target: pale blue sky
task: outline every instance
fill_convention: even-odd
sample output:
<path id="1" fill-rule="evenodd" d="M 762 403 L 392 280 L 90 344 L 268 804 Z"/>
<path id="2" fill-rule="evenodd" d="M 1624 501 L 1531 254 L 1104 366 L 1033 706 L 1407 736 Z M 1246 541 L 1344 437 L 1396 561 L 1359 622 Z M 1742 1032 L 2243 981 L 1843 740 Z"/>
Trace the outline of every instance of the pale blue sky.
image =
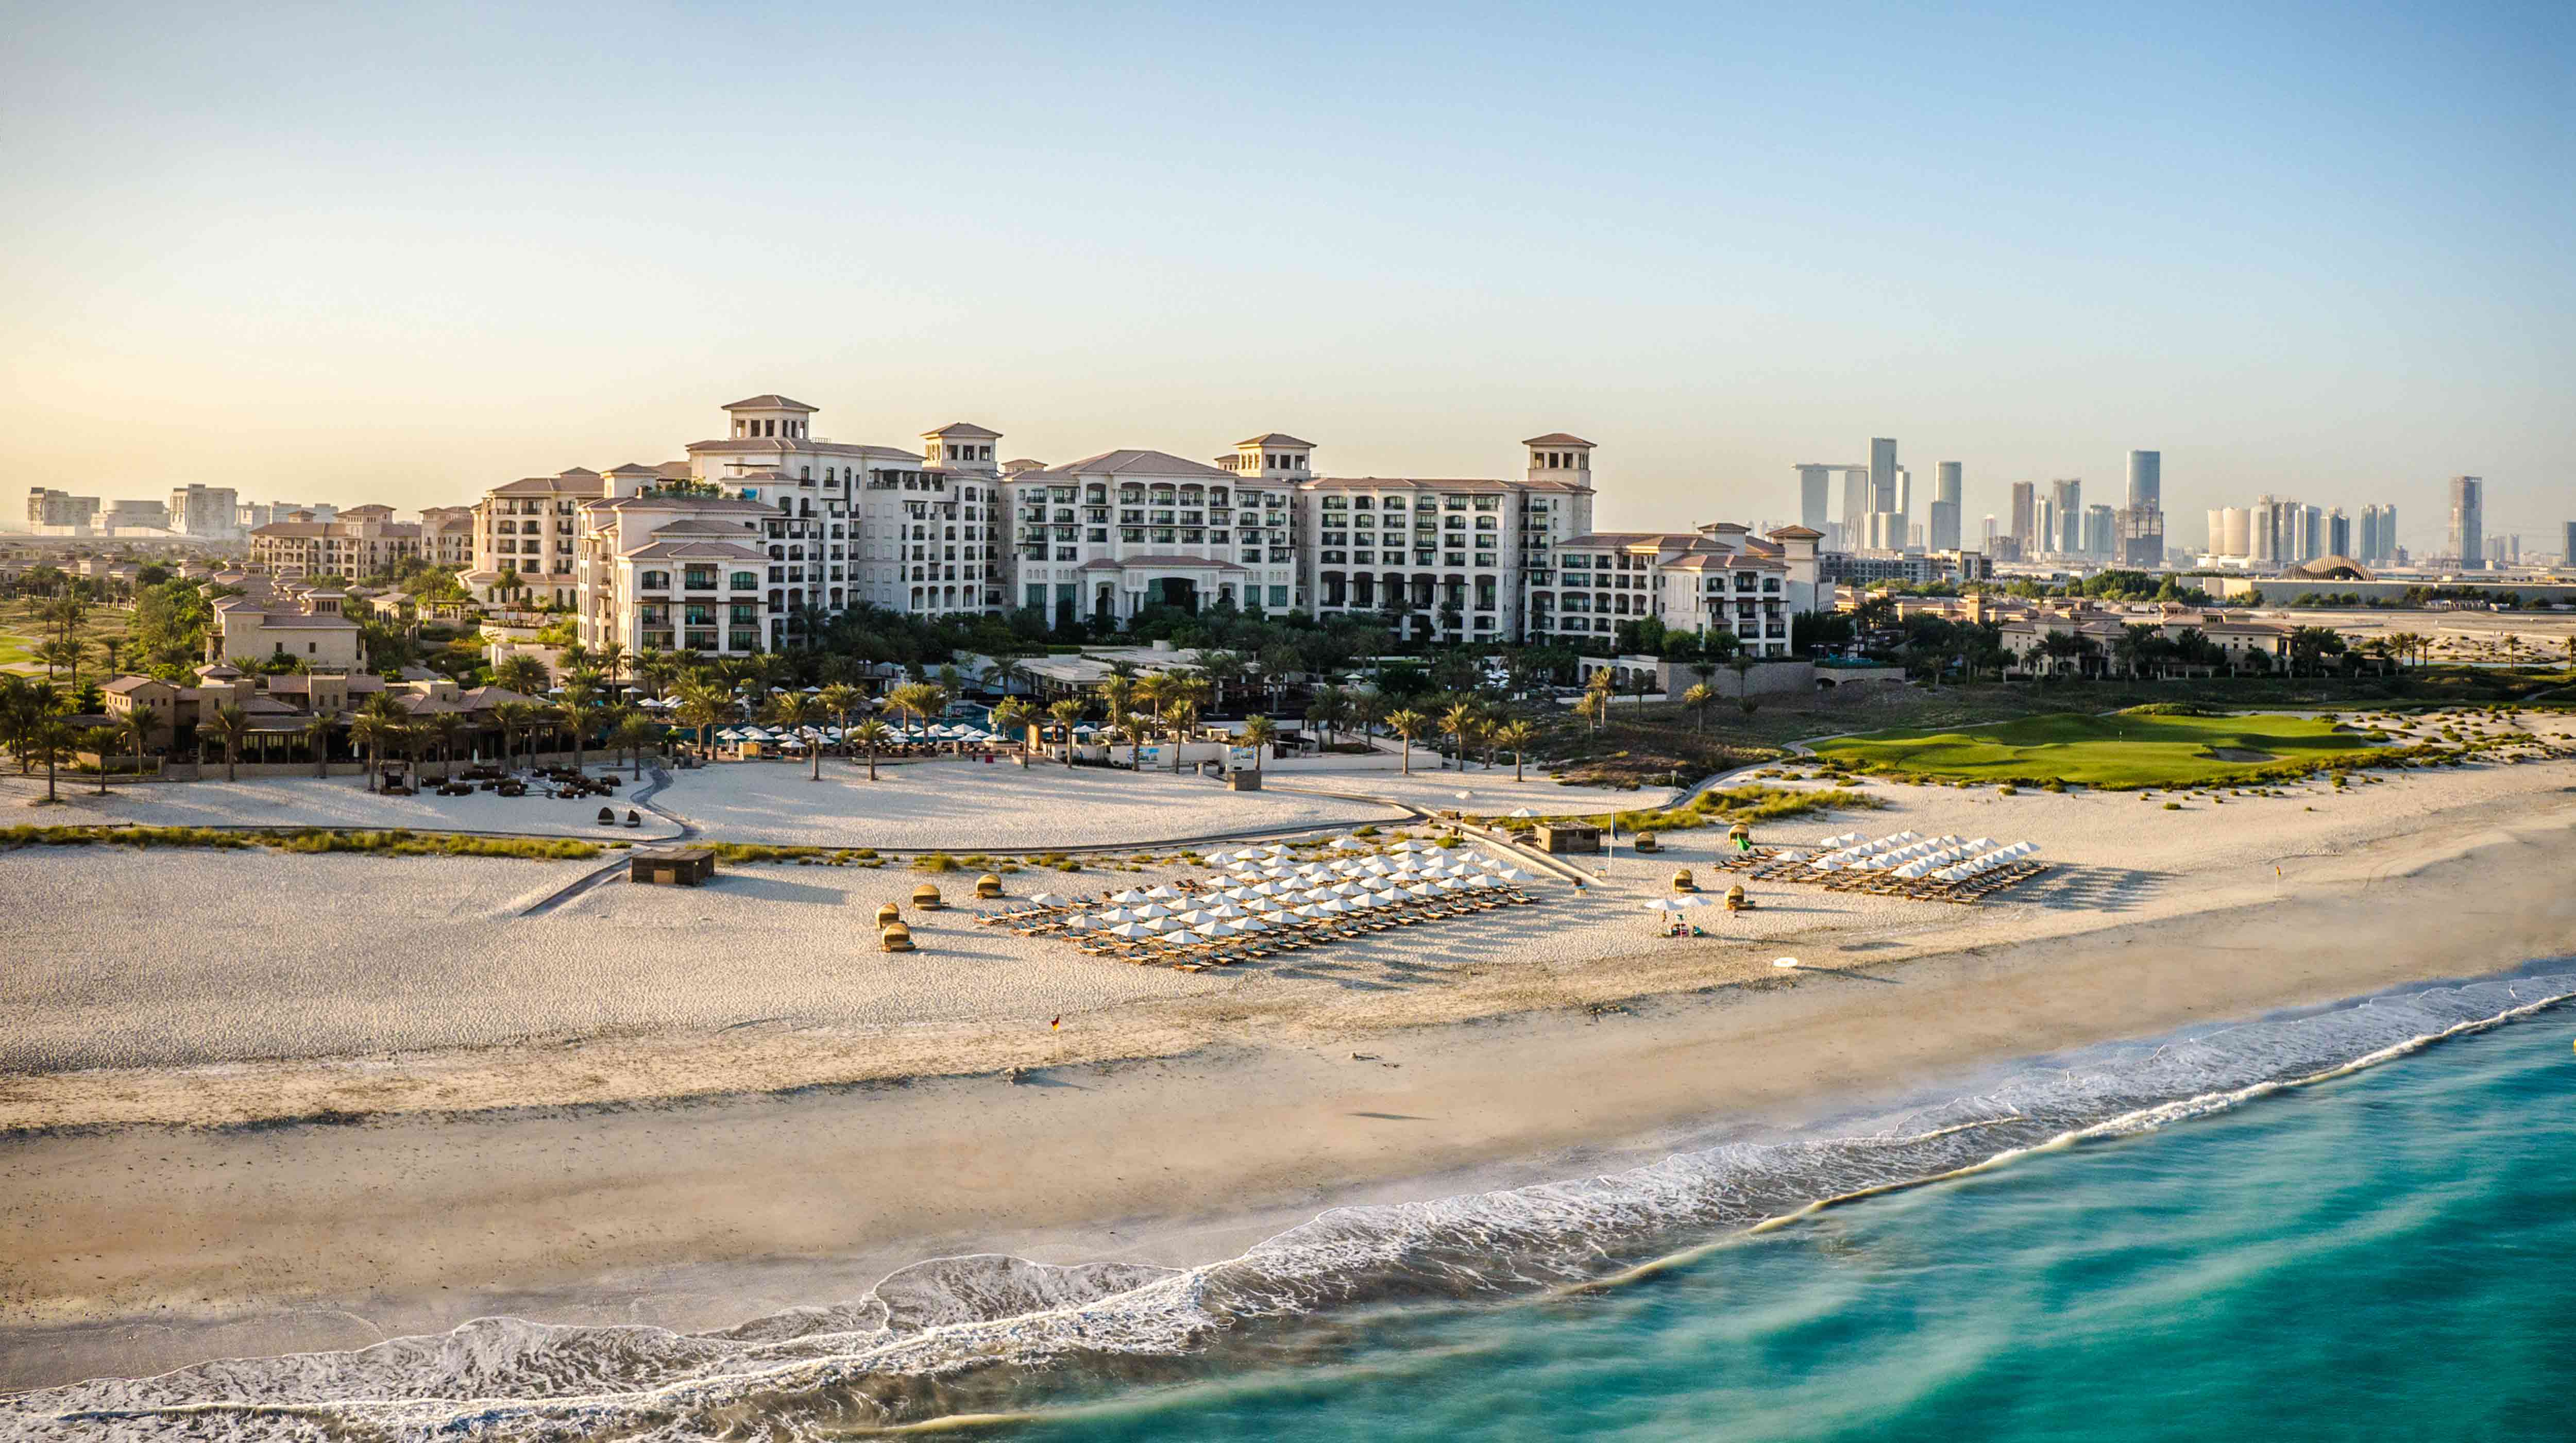
<path id="1" fill-rule="evenodd" d="M 818 434 L 891 443 L 955 418 L 1003 429 L 1007 453 L 1057 460 L 1128 444 L 1201 456 L 1272 427 L 1313 438 L 1334 473 L 1502 474 L 1526 434 L 1568 428 L 1601 442 L 1602 522 L 1639 527 L 1788 514 L 1793 461 L 1853 461 L 1886 434 L 1926 482 L 1937 459 L 1967 464 L 1969 529 L 2014 480 L 2081 474 L 2102 499 L 2130 446 L 2161 447 L 2177 538 L 2198 540 L 2198 509 L 2270 490 L 2329 505 L 2396 500 L 2413 545 L 2433 540 L 2445 476 L 2487 475 L 2492 529 L 2537 533 L 2576 513 L 2570 96 L 2576 92 L 2576 13 L 2565 6 L 2048 7 L 1977 12 L 1859 6 L 1363 7 L 1320 4 L 1228 17 L 1200 9 L 705 7 L 59 7 L 26 13 L 0 61 L 6 369 L 0 432 L 13 477 L 119 496 L 201 479 L 271 497 L 435 505 L 520 474 L 675 457 L 735 395 L 778 389 L 823 407 Z"/>

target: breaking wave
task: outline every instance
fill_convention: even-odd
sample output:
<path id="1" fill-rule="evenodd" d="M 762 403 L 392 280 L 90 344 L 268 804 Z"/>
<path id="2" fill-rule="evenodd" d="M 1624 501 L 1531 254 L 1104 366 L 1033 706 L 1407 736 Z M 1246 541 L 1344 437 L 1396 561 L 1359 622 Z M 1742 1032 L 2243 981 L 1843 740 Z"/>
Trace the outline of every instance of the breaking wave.
<path id="1" fill-rule="evenodd" d="M 1183 1270 L 1117 1262 L 1057 1267 L 999 1255 L 938 1258 L 895 1271 L 857 1302 L 779 1312 L 723 1331 L 686 1334 L 642 1326 L 561 1326 L 501 1317 L 358 1350 L 207 1363 L 144 1379 L 101 1379 L 0 1399 L 0 1435 L 23 1438 L 653 1440 L 798 1439 L 957 1422 L 1043 1406 L 1073 1372 L 1119 1380 L 1169 1379 L 1215 1355 L 1277 1361 L 1327 1344 L 1335 1311 L 1355 1305 L 1502 1296 L 1614 1279 L 1685 1248 L 1790 1220 L 1823 1206 L 1995 1165 L 2033 1150 L 2140 1132 L 2358 1069 L 2576 997 L 2576 973 L 2561 971 L 2412 991 L 2167 1042 L 2096 1049 L 2066 1065 L 2025 1067 L 1982 1093 L 1914 1111 L 1869 1132 L 1720 1145 L 1614 1174 L 1414 1203 L 1334 1209 L 1227 1260 Z"/>

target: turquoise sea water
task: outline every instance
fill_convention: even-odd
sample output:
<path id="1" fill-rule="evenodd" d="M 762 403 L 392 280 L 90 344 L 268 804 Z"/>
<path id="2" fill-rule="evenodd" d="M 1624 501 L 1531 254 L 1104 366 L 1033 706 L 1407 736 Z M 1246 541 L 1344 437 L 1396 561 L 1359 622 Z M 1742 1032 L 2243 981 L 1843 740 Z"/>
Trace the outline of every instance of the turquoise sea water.
<path id="1" fill-rule="evenodd" d="M 2346 1075 L 2161 1128 L 2035 1154 L 1968 1176 L 1860 1201 L 1687 1257 L 1622 1284 L 1504 1304 L 1384 1309 L 1354 1326 L 1324 1361 L 1127 1394 L 1002 1436 L 1053 1443 L 1200 1438 L 1314 1439 L 1967 1440 L 2254 1438 L 2554 1439 L 2576 1435 L 2576 1008 L 2559 1008 Z"/>
<path id="2" fill-rule="evenodd" d="M 2576 1439 L 2576 969 L 2566 962 L 2010 1065 L 1955 1091 L 1797 1134 L 1719 1139 L 1629 1171 L 1418 1202 L 1336 1209 L 1232 1257 L 1192 1267 L 1050 1266 L 994 1255 L 924 1259 L 872 1288 L 702 1334 L 500 1317 L 356 1351 L 213 1362 L 146 1379 L 100 1379 L 0 1400 L 0 1439 L 821 1440 L 926 1426 L 946 1436 L 1052 1443 L 1140 1440 L 1717 1440 Z"/>

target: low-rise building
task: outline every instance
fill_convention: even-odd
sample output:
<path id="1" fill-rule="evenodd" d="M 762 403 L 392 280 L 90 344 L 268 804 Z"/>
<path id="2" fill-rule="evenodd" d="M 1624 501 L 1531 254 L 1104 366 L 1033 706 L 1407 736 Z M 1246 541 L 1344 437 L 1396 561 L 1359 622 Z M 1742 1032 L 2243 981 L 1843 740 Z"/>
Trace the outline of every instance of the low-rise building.
<path id="1" fill-rule="evenodd" d="M 1621 623 L 1654 618 L 1670 631 L 1728 634 L 1750 656 L 1787 656 L 1794 616 L 1817 606 L 1821 579 L 1815 547 L 1822 534 L 1804 526 L 1779 527 L 1764 538 L 1735 523 L 1711 523 L 1691 533 L 1601 533 L 1570 538 L 1555 548 L 1558 565 L 1552 586 L 1532 586 L 1531 634 L 1564 636 L 1573 645 L 1617 630 Z"/>
<path id="2" fill-rule="evenodd" d="M 84 531 L 95 525 L 102 504 L 100 498 L 93 496 L 75 496 L 55 488 L 31 487 L 25 516 L 31 528 L 41 531 L 57 530 Z"/>
<path id="3" fill-rule="evenodd" d="M 282 577 L 338 576 L 352 580 L 385 573 L 422 554 L 421 526 L 390 521 L 390 507 L 357 507 L 342 512 L 339 521 L 318 521 L 305 512 L 254 530 L 249 539 L 250 561 Z"/>
<path id="4" fill-rule="evenodd" d="M 343 594 L 336 589 L 311 589 L 294 582 L 251 573 L 238 575 L 239 594 L 220 597 L 213 602 L 213 622 L 208 631 L 208 660 L 221 661 L 237 657 L 262 660 L 283 655 L 315 670 L 356 670 L 364 665 L 360 627 L 342 612 Z"/>

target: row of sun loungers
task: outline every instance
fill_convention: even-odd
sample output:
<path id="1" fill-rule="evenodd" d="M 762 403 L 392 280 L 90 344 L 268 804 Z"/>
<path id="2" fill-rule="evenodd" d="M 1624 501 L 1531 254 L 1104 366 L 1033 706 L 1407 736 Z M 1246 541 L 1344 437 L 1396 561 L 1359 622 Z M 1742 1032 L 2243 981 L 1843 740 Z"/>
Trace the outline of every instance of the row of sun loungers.
<path id="1" fill-rule="evenodd" d="M 1097 898 L 1065 899 L 1038 893 L 1028 905 L 975 919 L 1025 936 L 1066 938 L 1090 955 L 1189 968 L 1222 965 L 1439 919 L 1463 917 L 1533 902 L 1517 884 L 1524 876 L 1490 857 L 1457 858 L 1418 843 L 1401 843 L 1379 855 L 1299 863 L 1282 844 L 1213 857 L 1232 874 L 1178 881 Z M 1344 838 L 1333 845 L 1340 851 L 1368 850 L 1366 843 Z"/>
<path id="2" fill-rule="evenodd" d="M 1128 940 L 1106 937 L 1078 944 L 1084 954 L 1135 963 L 1171 965 L 1189 972 L 1266 957 L 1432 921 L 1458 918 L 1534 903 L 1535 899 L 1513 887 L 1485 892 L 1463 893 L 1433 901 L 1378 908 L 1325 919 L 1264 922 L 1265 930 L 1219 939 L 1203 939 L 1191 934 Z"/>
<path id="3" fill-rule="evenodd" d="M 1827 839 L 1811 848 L 1756 847 L 1744 854 L 1719 858 L 1719 865 L 1761 880 L 1815 885 L 1832 890 L 1970 905 L 2051 870 L 2048 864 L 2027 860 L 2037 849 L 2034 843 L 2001 844 L 1990 838 L 1924 837 L 1910 831 L 1870 840 L 1853 833 Z"/>

